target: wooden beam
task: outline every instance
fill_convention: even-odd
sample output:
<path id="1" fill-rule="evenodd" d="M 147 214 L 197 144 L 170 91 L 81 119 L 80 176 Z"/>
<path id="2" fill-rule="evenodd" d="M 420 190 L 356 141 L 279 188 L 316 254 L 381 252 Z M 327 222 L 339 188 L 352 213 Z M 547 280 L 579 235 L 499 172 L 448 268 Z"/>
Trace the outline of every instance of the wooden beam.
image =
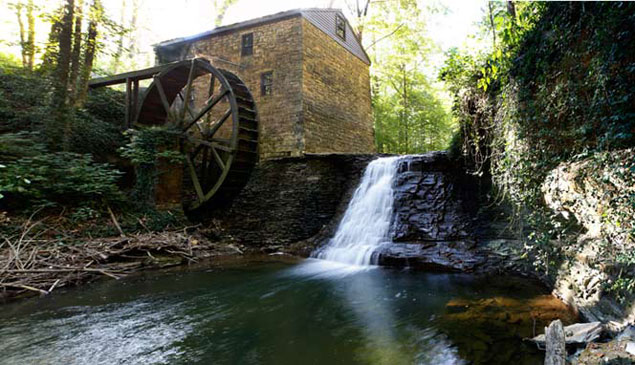
<path id="1" fill-rule="evenodd" d="M 191 178 L 200 203 L 204 203 L 205 196 L 203 192 L 199 181 L 196 172 L 196 170 L 191 160 L 188 155 L 185 155 L 186 159 L 189 169 Z"/>
<path id="2" fill-rule="evenodd" d="M 131 124 L 131 117 L 130 119 L 131 110 L 130 112 L 131 106 L 131 102 L 132 98 L 131 93 L 132 93 L 131 88 L 131 83 L 130 79 L 126 79 L 125 82 L 126 82 L 125 101 L 125 122 L 126 128 L 129 128 Z"/>
<path id="3" fill-rule="evenodd" d="M 133 89 L 132 87 L 133 92 L 132 97 L 133 97 L 132 102 L 132 110 L 130 123 L 127 128 L 131 128 L 137 116 L 138 111 L 139 107 L 138 103 L 139 103 L 140 90 L 139 87 L 139 80 L 134 80 L 133 83 Z"/>

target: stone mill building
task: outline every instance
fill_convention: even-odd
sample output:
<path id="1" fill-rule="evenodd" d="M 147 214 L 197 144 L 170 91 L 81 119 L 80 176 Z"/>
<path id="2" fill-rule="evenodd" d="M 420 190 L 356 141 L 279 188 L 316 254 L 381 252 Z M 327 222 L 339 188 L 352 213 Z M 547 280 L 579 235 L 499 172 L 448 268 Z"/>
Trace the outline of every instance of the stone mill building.
<path id="1" fill-rule="evenodd" d="M 206 57 L 215 67 L 229 70 L 238 75 L 250 89 L 255 99 L 260 120 L 259 149 L 260 159 L 302 155 L 306 153 L 374 153 L 374 134 L 371 108 L 369 70 L 370 61 L 359 40 L 341 11 L 334 9 L 302 9 L 283 12 L 218 28 L 192 36 L 167 41 L 154 45 L 158 64 L 194 57 Z"/>

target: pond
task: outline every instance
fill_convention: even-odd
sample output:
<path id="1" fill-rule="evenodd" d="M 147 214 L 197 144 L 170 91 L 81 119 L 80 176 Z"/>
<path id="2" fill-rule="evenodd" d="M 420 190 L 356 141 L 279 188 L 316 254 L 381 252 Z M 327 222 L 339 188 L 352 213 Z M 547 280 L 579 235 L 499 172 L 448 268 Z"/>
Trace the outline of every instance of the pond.
<path id="1" fill-rule="evenodd" d="M 61 290 L 45 298 L 36 298 L 4 305 L 0 314 L 0 364 L 345 364 L 507 364 L 541 364 L 543 353 L 522 339 L 540 331 L 549 320 L 558 317 L 569 323 L 576 318 L 564 304 L 550 296 L 544 288 L 525 279 L 506 277 L 477 277 L 464 274 L 442 274 L 368 267 L 354 267 L 310 259 L 300 263 L 287 260 L 255 258 L 238 260 L 205 267 L 146 273 L 118 281 L 105 280 L 81 288 Z"/>

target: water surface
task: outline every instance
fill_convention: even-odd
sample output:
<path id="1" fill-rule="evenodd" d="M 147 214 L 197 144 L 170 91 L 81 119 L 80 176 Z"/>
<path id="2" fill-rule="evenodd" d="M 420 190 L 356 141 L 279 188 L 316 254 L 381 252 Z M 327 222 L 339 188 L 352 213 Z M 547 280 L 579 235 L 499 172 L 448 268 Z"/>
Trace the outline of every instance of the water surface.
<path id="1" fill-rule="evenodd" d="M 543 354 L 521 340 L 554 317 L 564 317 L 566 322 L 573 318 L 562 304 L 552 298 L 539 286 L 517 278 L 478 278 L 461 274 L 438 274 L 377 268 L 341 266 L 334 264 L 325 271 L 324 263 L 310 260 L 299 265 L 276 261 L 244 261 L 210 268 L 148 273 L 127 279 L 102 281 L 85 287 L 57 292 L 47 298 L 36 298 L 2 306 L 0 317 L 0 363 L 5 364 L 410 364 L 516 363 L 521 364 L 540 364 Z"/>

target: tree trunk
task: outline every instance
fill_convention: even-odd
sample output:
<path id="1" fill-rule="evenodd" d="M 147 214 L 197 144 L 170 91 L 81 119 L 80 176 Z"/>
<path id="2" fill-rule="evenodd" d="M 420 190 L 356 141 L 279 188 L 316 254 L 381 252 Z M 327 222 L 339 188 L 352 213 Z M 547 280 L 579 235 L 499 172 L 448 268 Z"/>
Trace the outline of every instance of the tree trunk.
<path id="1" fill-rule="evenodd" d="M 27 45 L 27 50 L 26 54 L 27 58 L 27 67 L 29 71 L 32 71 L 34 66 L 34 61 L 36 49 L 35 48 L 35 26 L 34 7 L 33 0 L 28 0 L 27 5 L 27 24 L 28 28 Z"/>
<path id="2" fill-rule="evenodd" d="M 493 10 L 492 5 L 492 1 L 488 2 L 488 7 L 490 24 L 492 32 L 493 40 L 493 46 L 495 49 L 496 45 L 496 30 L 494 20 Z"/>
<path id="3" fill-rule="evenodd" d="M 22 63 L 24 68 L 28 67 L 27 59 L 27 55 L 26 57 L 27 52 L 26 47 L 27 49 L 26 42 L 25 29 L 22 17 L 23 4 L 19 2 L 13 6 L 17 18 L 19 29 L 20 44 L 21 52 Z"/>
<path id="4" fill-rule="evenodd" d="M 360 41 L 362 40 L 363 33 L 364 27 L 364 20 L 367 15 L 370 3 L 370 0 L 363 0 L 364 5 L 360 5 L 360 0 L 356 0 L 356 4 L 357 26 L 357 35 Z"/>
<path id="5" fill-rule="evenodd" d="M 117 46 L 112 62 L 112 72 L 117 73 L 119 69 L 122 55 L 124 50 L 124 44 L 125 32 L 121 31 L 118 39 L 116 45 Z M 125 22 L 125 12 L 127 3 L 126 0 L 122 0 L 120 18 L 120 23 L 122 27 Z"/>
<path id="6" fill-rule="evenodd" d="M 134 62 L 134 58 L 137 56 L 138 50 L 137 33 L 137 29 L 139 5 L 139 0 L 132 0 L 132 15 L 129 27 L 130 34 L 129 38 L 130 40 L 128 54 L 129 63 L 128 67 L 137 68 Z"/>
<path id="7" fill-rule="evenodd" d="M 403 87 L 402 85 L 403 91 L 403 102 L 404 116 L 405 116 L 404 120 L 404 124 L 405 132 L 404 134 L 405 138 L 405 153 L 409 153 L 409 121 L 408 123 L 409 115 L 408 109 L 409 107 L 408 99 L 407 82 L 406 67 L 407 66 L 403 65 L 402 69 Z"/>
<path id="8" fill-rule="evenodd" d="M 77 96 L 77 87 L 79 71 L 81 66 L 80 58 L 82 45 L 82 10 L 83 5 L 82 0 L 76 0 L 75 21 L 73 33 L 73 41 L 71 57 L 71 61 L 69 81 L 69 87 L 70 93 L 69 97 L 71 106 L 74 104 Z"/>
<path id="9" fill-rule="evenodd" d="M 77 101 L 77 105 L 80 106 L 84 103 L 87 94 L 88 86 L 93 66 L 95 56 L 97 49 L 97 43 L 98 31 L 97 27 L 103 11 L 100 0 L 93 0 L 90 12 L 90 21 L 88 27 L 88 32 L 83 61 L 84 61 L 78 88 L 79 95 Z"/>
<path id="10" fill-rule="evenodd" d="M 54 67 L 57 62 L 57 59 L 59 51 L 59 39 L 61 31 L 61 20 L 65 7 L 61 7 L 55 12 L 53 14 L 51 25 L 51 29 L 48 36 L 48 40 L 45 47 L 42 64 L 42 69 L 46 71 L 55 71 Z"/>
<path id="11" fill-rule="evenodd" d="M 54 105 L 58 107 L 57 124 L 57 128 L 63 125 L 60 136 L 60 130 L 53 131 L 53 143 L 57 144 L 61 143 L 63 150 L 68 150 L 70 142 L 71 124 L 71 119 L 68 114 L 68 85 L 72 46 L 72 30 L 74 14 L 74 0 L 66 0 L 60 24 L 60 30 L 58 40 L 58 47 L 57 62 L 55 70 L 55 80 Z"/>

